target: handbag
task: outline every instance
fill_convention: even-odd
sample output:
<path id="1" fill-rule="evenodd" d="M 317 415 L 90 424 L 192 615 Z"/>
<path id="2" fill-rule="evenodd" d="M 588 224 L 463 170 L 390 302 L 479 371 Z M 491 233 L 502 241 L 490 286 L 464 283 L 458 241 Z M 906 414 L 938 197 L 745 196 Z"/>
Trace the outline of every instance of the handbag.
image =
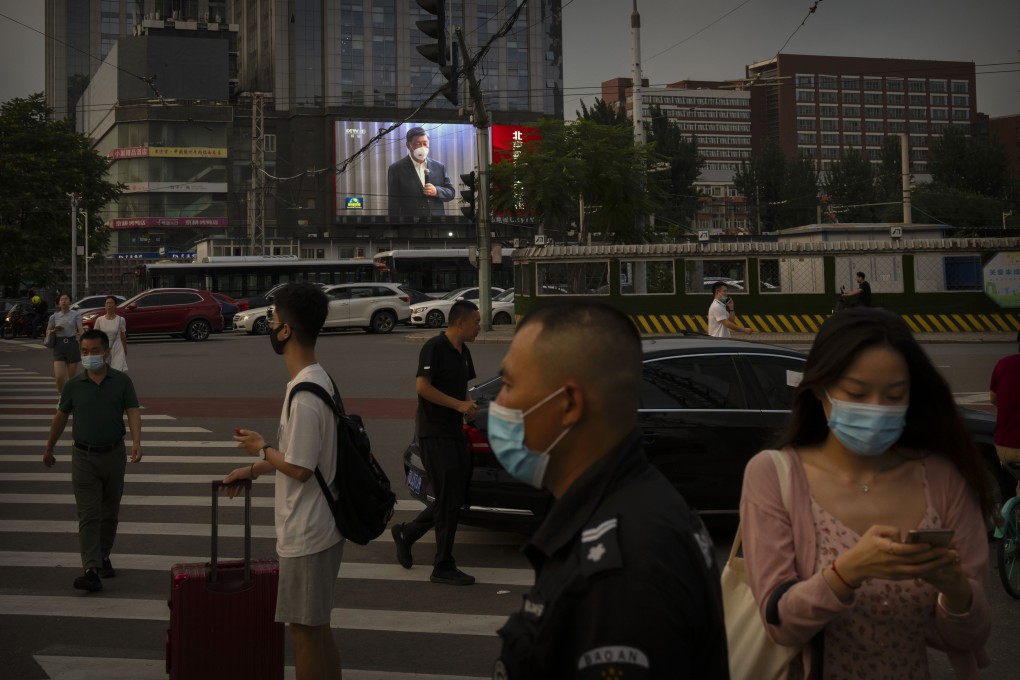
<path id="1" fill-rule="evenodd" d="M 739 526 L 728 559 L 722 571 L 721 580 L 725 624 L 729 654 L 730 680 L 781 680 L 788 677 L 790 664 L 802 651 L 802 646 L 787 646 L 776 643 L 768 635 L 761 617 L 760 609 L 749 585 L 745 561 L 740 552 L 741 534 Z M 784 506 L 789 512 L 789 461 L 783 452 L 770 450 L 779 479 L 781 494 Z"/>
<path id="2" fill-rule="evenodd" d="M 43 343 L 45 347 L 53 349 L 55 345 L 55 333 L 49 333 L 45 335 Z"/>

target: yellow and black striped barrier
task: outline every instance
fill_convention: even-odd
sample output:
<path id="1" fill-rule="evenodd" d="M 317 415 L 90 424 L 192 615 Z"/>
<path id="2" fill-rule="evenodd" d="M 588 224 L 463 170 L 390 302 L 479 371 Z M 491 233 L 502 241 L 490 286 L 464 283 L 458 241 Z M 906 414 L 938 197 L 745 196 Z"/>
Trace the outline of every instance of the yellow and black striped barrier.
<path id="1" fill-rule="evenodd" d="M 1011 314 L 910 314 L 901 316 L 914 333 L 992 332 L 1020 332 L 1020 318 Z M 815 314 L 765 315 L 739 314 L 737 318 L 738 323 L 760 333 L 816 333 L 828 315 Z M 639 314 L 632 317 L 641 332 L 648 335 L 667 334 L 676 334 L 686 331 L 707 333 L 707 319 L 701 315 L 661 314 Z"/>

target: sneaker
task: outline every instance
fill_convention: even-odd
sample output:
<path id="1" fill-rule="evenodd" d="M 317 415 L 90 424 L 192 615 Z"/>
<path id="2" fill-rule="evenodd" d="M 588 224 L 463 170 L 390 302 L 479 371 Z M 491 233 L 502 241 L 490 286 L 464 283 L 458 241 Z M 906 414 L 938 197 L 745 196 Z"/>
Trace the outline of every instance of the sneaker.
<path id="1" fill-rule="evenodd" d="M 475 578 L 465 573 L 454 567 L 438 570 L 434 570 L 430 577 L 430 581 L 434 583 L 465 586 L 475 584 Z"/>
<path id="2" fill-rule="evenodd" d="M 413 564 L 413 560 L 410 548 L 403 540 L 403 532 L 404 524 L 397 524 L 392 527 L 391 532 L 396 548 L 396 557 L 399 564 L 406 569 L 412 568 Z"/>
<path id="3" fill-rule="evenodd" d="M 102 590 L 102 584 L 99 576 L 95 569 L 87 569 L 83 575 L 76 578 L 73 585 L 75 589 L 85 590 L 89 592 L 96 592 Z"/>
<path id="4" fill-rule="evenodd" d="M 101 578 L 112 578 L 116 576 L 116 572 L 112 565 L 110 558 L 108 557 L 102 559 L 102 565 L 98 572 L 98 573 Z"/>

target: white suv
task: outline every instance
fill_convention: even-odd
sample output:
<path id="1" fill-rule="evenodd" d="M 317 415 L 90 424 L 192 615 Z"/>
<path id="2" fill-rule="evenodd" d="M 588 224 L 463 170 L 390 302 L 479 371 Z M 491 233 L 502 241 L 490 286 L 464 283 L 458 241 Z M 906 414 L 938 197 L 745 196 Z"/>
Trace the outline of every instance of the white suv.
<path id="1" fill-rule="evenodd" d="M 352 283 L 328 286 L 323 289 L 329 299 L 329 308 L 324 328 L 363 327 L 367 332 L 390 333 L 398 322 L 406 322 L 410 317 L 410 297 L 395 284 L 385 283 Z"/>

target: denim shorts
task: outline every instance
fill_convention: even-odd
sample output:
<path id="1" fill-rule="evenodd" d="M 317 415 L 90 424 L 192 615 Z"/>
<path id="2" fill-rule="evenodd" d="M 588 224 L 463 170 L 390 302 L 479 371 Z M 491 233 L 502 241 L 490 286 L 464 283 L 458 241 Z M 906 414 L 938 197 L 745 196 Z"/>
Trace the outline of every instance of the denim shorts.
<path id="1" fill-rule="evenodd" d="M 275 618 L 276 622 L 293 623 L 308 626 L 328 625 L 330 621 L 335 587 L 342 558 L 345 541 L 341 540 L 336 544 L 318 553 L 290 558 L 280 558 L 280 571 Z"/>
<path id="2" fill-rule="evenodd" d="M 70 364 L 76 364 L 81 362 L 81 358 L 78 341 L 75 337 L 66 337 L 56 336 L 53 351 L 53 358 L 55 362 L 64 362 Z"/>

